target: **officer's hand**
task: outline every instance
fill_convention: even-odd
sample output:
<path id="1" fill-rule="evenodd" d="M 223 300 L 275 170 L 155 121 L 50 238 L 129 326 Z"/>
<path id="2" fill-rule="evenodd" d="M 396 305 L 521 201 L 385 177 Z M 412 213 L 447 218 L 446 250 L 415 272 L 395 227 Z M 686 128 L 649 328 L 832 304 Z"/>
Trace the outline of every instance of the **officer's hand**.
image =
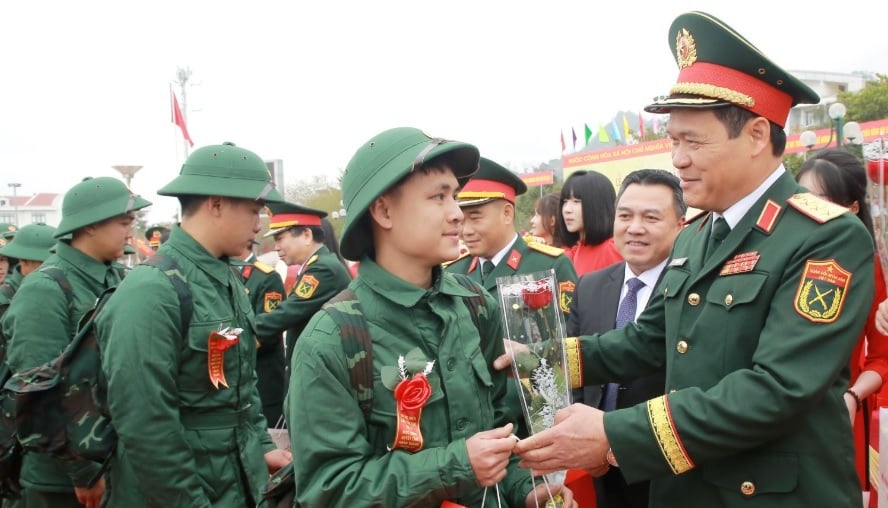
<path id="1" fill-rule="evenodd" d="M 74 487 L 76 497 L 79 503 L 87 508 L 98 508 L 105 489 L 105 481 L 103 476 L 91 487 Z"/>
<path id="2" fill-rule="evenodd" d="M 505 477 L 507 464 L 517 440 L 512 435 L 512 424 L 510 423 L 504 426 L 487 431 L 477 433 L 466 441 L 466 446 L 469 459 L 479 485 L 483 487 L 491 487 L 495 485 Z"/>
<path id="3" fill-rule="evenodd" d="M 604 430 L 603 420 L 604 413 L 598 409 L 582 404 L 574 404 L 557 412 L 554 426 L 520 441 L 515 447 L 515 453 L 521 456 L 521 466 L 532 469 L 535 474 L 544 474 L 569 469 L 587 470 L 591 473 L 607 471 L 606 453 L 609 448 L 609 443 Z"/>
<path id="4" fill-rule="evenodd" d="M 561 496 L 561 505 L 565 508 L 577 508 L 578 504 L 574 501 L 572 491 L 565 486 L 558 484 L 548 484 L 541 482 L 536 485 L 536 488 L 527 495 L 525 503 L 526 508 L 538 508 L 546 505 L 550 498 L 550 491 L 552 496 Z"/>
<path id="5" fill-rule="evenodd" d="M 529 348 L 524 344 L 507 339 L 503 339 L 504 345 L 506 353 L 500 356 L 494 360 L 493 365 L 495 369 L 500 370 L 506 369 L 510 367 L 512 363 L 512 355 L 524 352 L 529 352 Z M 509 368 L 508 375 L 513 376 L 513 371 Z"/>
<path id="6" fill-rule="evenodd" d="M 888 299 L 879 304 L 877 312 L 875 321 L 878 331 L 884 334 L 888 334 Z"/>
<path id="7" fill-rule="evenodd" d="M 264 457 L 270 474 L 273 474 L 280 469 L 290 463 L 293 459 L 290 451 L 280 449 L 276 449 L 265 453 Z"/>

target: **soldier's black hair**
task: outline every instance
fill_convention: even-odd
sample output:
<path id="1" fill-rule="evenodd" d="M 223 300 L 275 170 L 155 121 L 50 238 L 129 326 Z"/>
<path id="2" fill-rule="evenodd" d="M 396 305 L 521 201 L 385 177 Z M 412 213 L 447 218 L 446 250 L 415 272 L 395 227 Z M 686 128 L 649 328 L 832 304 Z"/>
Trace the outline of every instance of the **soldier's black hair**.
<path id="1" fill-rule="evenodd" d="M 825 199 L 846 207 L 851 207 L 856 201 L 858 205 L 857 215 L 869 232 L 871 236 L 875 239 L 873 222 L 867 198 L 867 178 L 866 171 L 863 165 L 853 154 L 841 149 L 825 149 L 808 158 L 801 166 L 796 176 L 797 182 L 805 173 L 812 172 L 826 193 Z"/>
<path id="2" fill-rule="evenodd" d="M 739 136 L 743 128 L 750 120 L 759 116 L 752 112 L 737 106 L 714 107 L 712 110 L 718 120 L 727 128 L 728 134 L 730 139 L 734 139 Z M 772 146 L 772 154 L 777 157 L 781 157 L 785 151 L 786 139 L 786 134 L 783 128 L 774 123 L 769 120 L 770 132 L 770 139 Z"/>

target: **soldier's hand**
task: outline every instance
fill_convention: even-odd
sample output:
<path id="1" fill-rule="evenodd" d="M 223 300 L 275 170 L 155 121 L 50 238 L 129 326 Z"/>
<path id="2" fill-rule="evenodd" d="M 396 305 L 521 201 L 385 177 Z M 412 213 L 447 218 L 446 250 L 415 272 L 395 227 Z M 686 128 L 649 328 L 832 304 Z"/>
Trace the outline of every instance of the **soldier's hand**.
<path id="1" fill-rule="evenodd" d="M 477 433 L 466 441 L 466 445 L 469 459 L 479 485 L 483 487 L 492 487 L 504 478 L 511 454 L 517 440 L 512 434 L 512 424 L 510 423 L 504 426 L 487 431 Z"/>
<path id="2" fill-rule="evenodd" d="M 276 449 L 265 453 L 264 457 L 270 474 L 273 474 L 283 467 L 290 463 L 293 459 L 290 451 L 280 449 Z"/>
<path id="3" fill-rule="evenodd" d="M 99 508 L 101 499 L 105 489 L 105 481 L 103 476 L 91 487 L 74 487 L 76 497 L 79 503 L 87 508 Z"/>
<path id="4" fill-rule="evenodd" d="M 505 351 L 505 353 L 494 360 L 493 365 L 495 369 L 500 370 L 506 369 L 510 367 L 512 363 L 512 354 L 519 354 L 523 352 L 529 352 L 529 348 L 524 344 L 507 339 L 503 339 Z M 509 368 L 508 375 L 513 377 L 513 370 Z"/>
<path id="5" fill-rule="evenodd" d="M 521 456 L 521 466 L 532 469 L 535 474 L 544 474 L 567 469 L 578 469 L 590 471 L 590 473 L 604 473 L 607 469 L 606 456 L 609 446 L 603 423 L 603 412 L 595 408 L 582 404 L 574 404 L 557 412 L 554 426 L 520 441 L 515 448 L 515 453 Z"/>

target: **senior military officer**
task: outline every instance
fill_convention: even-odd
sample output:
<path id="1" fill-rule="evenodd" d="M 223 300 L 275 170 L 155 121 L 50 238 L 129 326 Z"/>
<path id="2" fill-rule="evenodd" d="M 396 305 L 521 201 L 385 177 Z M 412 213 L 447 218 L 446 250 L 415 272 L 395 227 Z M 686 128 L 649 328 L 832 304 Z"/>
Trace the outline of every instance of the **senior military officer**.
<path id="1" fill-rule="evenodd" d="M 257 334 L 256 368 L 258 388 L 264 415 L 270 427 L 275 427 L 281 422 L 284 398 L 286 394 L 286 376 L 283 337 L 281 332 L 267 336 Z M 273 267 L 256 259 L 253 247 L 256 242 L 251 240 L 241 256 L 245 264 L 237 267 L 251 301 L 256 317 L 274 310 L 281 302 L 285 293 L 283 281 Z"/>
<path id="2" fill-rule="evenodd" d="M 628 482 L 651 479 L 651 507 L 861 507 L 861 494 L 853 462 L 854 452 L 843 395 L 849 384 L 848 359 L 865 323 L 873 295 L 873 253 L 871 240 L 861 222 L 841 208 L 805 192 L 780 163 L 785 144 L 784 123 L 793 104 L 819 102 L 815 92 L 775 64 L 724 23 L 705 13 L 693 12 L 678 16 L 668 34 L 680 71 L 671 95 L 645 108 L 650 112 L 670 113 L 668 132 L 687 204 L 709 212 L 689 224 L 678 236 L 658 291 L 636 323 L 602 335 L 582 336 L 565 344 L 578 368 L 572 369 L 574 384 L 633 379 L 665 364 L 667 394 L 629 408 L 603 413 L 589 406 L 574 405 L 559 413 L 554 427 L 518 443 L 516 451 L 537 474 L 568 467 L 601 471 L 619 466 Z"/>
<path id="3" fill-rule="evenodd" d="M 289 266 L 300 265 L 298 277 L 286 299 L 270 312 L 257 315 L 257 331 L 260 336 L 279 334 L 286 329 L 286 366 L 289 367 L 294 344 L 310 319 L 328 300 L 347 287 L 351 278 L 345 266 L 324 244 L 325 237 L 320 220 L 326 216 L 326 212 L 290 203 L 276 203 L 268 205 L 272 213 L 268 232 L 264 236 L 274 236 L 275 248 L 283 261 Z"/>
<path id="4" fill-rule="evenodd" d="M 516 174 L 492 160 L 481 157 L 478 170 L 457 196 L 464 218 L 461 236 L 469 252 L 446 266 L 446 270 L 453 273 L 467 274 L 469 278 L 479 283 L 496 298 L 498 294 L 497 277 L 526 274 L 554 268 L 559 291 L 559 307 L 567 318 L 574 293 L 577 275 L 569 258 L 563 254 L 562 249 L 534 242 L 528 243 L 517 234 L 515 227 L 515 198 L 527 191 L 526 185 Z M 518 423 L 516 434 L 521 438 L 530 433 L 521 408 L 521 404 L 515 384 L 511 382 L 507 385 L 508 407 L 513 411 L 512 415 Z"/>
<path id="5" fill-rule="evenodd" d="M 114 507 L 253 507 L 269 475 L 290 461 L 289 453 L 275 449 L 262 414 L 255 373 L 256 344 L 251 304 L 239 275 L 231 269 L 230 258 L 240 255 L 259 230 L 259 213 L 267 201 L 282 201 L 261 158 L 252 152 L 228 143 L 196 149 L 183 164 L 179 176 L 159 190 L 158 194 L 179 197 L 183 219 L 155 254 L 176 264 L 172 269 L 186 281 L 191 293 L 191 318 L 184 330 L 179 295 L 169 277 L 153 265 L 136 265 L 108 302 L 96 322 L 107 384 L 109 409 L 119 440 L 109 468 L 110 488 L 104 503 Z"/>

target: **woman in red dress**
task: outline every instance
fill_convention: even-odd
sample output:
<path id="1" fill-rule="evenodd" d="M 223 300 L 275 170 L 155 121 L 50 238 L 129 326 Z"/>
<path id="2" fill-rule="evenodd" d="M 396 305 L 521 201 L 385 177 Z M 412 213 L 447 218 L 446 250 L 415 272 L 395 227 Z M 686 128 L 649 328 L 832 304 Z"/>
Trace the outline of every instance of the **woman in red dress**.
<path id="1" fill-rule="evenodd" d="M 623 260 L 615 246 L 613 238 L 613 227 L 615 216 L 616 195 L 613 183 L 603 174 L 593 171 L 576 171 L 567 178 L 561 190 L 562 213 L 559 228 L 566 250 L 565 254 L 572 260 L 578 276 L 606 267 Z"/>

